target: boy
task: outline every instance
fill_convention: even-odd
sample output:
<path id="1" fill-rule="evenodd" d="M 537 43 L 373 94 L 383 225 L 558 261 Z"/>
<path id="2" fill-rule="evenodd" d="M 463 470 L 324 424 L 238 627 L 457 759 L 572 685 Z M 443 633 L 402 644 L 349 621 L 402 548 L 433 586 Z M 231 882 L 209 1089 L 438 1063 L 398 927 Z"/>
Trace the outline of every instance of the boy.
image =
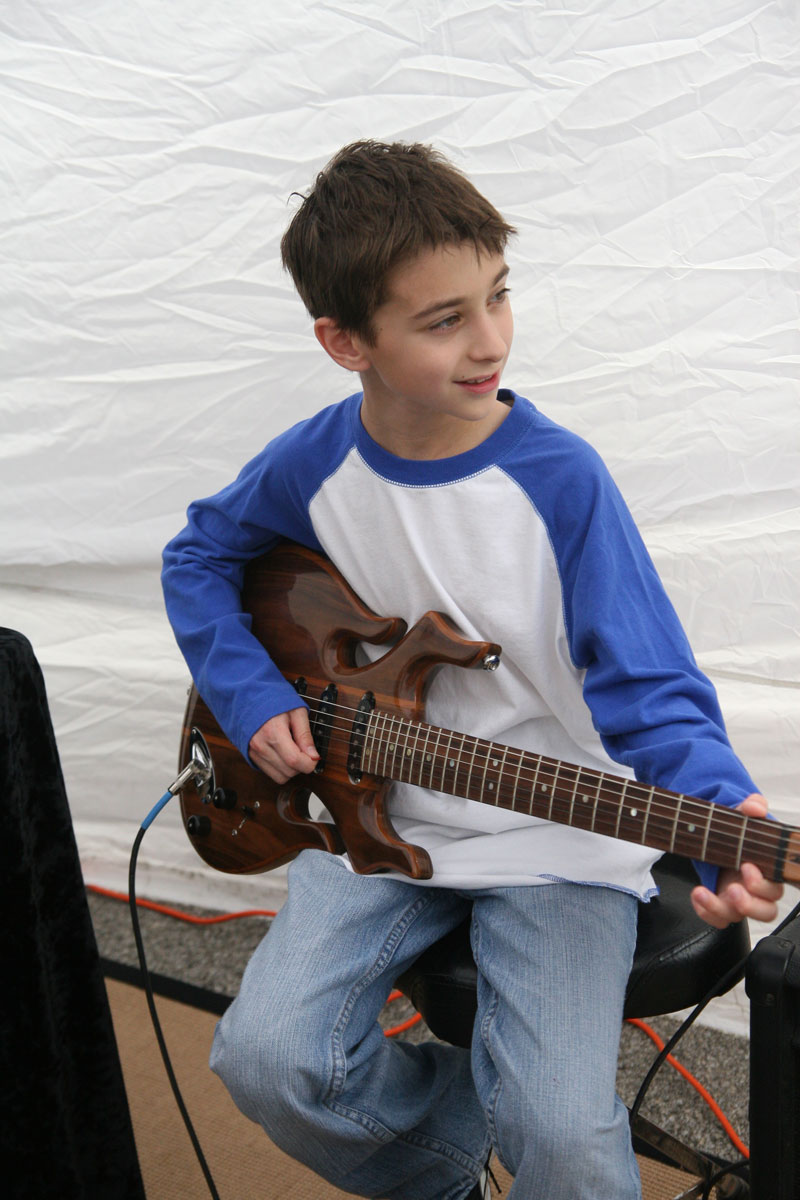
<path id="1" fill-rule="evenodd" d="M 594 452 L 499 383 L 513 337 L 504 252 L 512 228 L 458 171 L 426 146 L 361 142 L 341 150 L 315 182 L 284 235 L 282 253 L 326 353 L 360 378 L 363 390 L 276 438 L 223 493 L 190 507 L 188 526 L 165 550 L 164 584 L 169 613 L 200 692 L 241 751 L 277 782 L 314 769 L 317 758 L 304 706 L 252 636 L 239 604 L 243 564 L 284 536 L 326 552 L 371 610 L 415 622 L 426 610 L 446 611 L 465 636 L 501 643 L 504 661 L 495 675 L 444 668 L 435 678 L 426 703 L 430 722 L 760 813 L 767 807 L 728 744 L 712 687 L 698 669 L 624 504 Z M 461 1200 L 482 1195 L 478 1181 L 491 1144 L 515 1179 L 510 1196 L 528 1200 L 635 1200 L 641 1193 L 624 1108 L 613 1093 L 622 1004 L 635 941 L 637 904 L 652 895 L 651 850 L 403 784 L 395 784 L 390 809 L 398 833 L 431 853 L 432 880 L 356 875 L 340 857 L 307 850 L 290 867 L 288 900 L 246 970 L 240 995 L 218 1026 L 211 1060 L 239 1106 L 285 1150 L 348 1193 L 399 1200 Z M 470 911 L 480 979 L 473 1054 L 438 1044 L 410 1046 L 383 1038 L 375 1020 L 397 973 Z M 737 877 L 708 872 L 694 896 L 698 912 L 717 925 L 749 915 L 771 920 L 780 890 L 747 863 Z"/>

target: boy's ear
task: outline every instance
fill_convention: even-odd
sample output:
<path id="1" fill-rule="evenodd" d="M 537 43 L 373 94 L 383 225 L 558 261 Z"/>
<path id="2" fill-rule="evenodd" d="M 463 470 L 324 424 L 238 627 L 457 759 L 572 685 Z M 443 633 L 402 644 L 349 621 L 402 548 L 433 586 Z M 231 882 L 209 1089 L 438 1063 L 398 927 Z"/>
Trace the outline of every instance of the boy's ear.
<path id="1" fill-rule="evenodd" d="M 337 364 L 348 370 L 359 372 L 367 370 L 370 365 L 369 360 L 364 352 L 364 345 L 359 337 L 342 329 L 332 317 L 321 317 L 314 321 L 314 332 L 322 347 Z"/>

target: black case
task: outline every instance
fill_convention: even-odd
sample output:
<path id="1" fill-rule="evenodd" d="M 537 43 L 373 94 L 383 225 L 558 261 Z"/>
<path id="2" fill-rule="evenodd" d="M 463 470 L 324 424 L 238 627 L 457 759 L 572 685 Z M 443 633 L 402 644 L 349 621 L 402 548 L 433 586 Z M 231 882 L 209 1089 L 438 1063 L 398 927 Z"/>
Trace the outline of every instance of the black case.
<path id="1" fill-rule="evenodd" d="M 800 1200 L 800 919 L 799 915 L 778 934 L 769 936 L 760 941 L 749 957 L 744 984 L 750 1000 L 750 1173 L 752 1200 Z"/>

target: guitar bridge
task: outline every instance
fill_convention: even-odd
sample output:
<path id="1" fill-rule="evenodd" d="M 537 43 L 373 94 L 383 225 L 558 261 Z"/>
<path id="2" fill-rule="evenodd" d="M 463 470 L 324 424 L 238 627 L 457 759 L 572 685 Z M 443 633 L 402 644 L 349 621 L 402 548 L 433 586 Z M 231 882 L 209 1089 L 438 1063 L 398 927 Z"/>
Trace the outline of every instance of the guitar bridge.
<path id="1" fill-rule="evenodd" d="M 362 697 L 352 723 L 347 765 L 348 775 L 351 783 L 357 784 L 361 781 L 363 754 L 365 738 L 371 714 L 375 706 L 375 697 L 372 692 L 368 692 Z"/>

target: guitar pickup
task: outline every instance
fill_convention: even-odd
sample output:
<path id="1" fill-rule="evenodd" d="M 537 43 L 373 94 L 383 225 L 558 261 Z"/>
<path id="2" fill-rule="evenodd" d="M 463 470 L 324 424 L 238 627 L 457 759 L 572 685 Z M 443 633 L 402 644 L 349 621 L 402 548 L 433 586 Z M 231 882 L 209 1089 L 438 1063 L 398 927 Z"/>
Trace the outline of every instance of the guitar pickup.
<path id="1" fill-rule="evenodd" d="M 365 737 L 371 714 L 375 706 L 375 697 L 372 692 L 368 692 L 362 697 L 352 723 L 347 765 L 349 779 L 354 784 L 358 784 L 362 776 L 362 766 Z"/>
<path id="2" fill-rule="evenodd" d="M 338 696 L 338 688 L 330 683 L 322 692 L 318 701 L 316 711 L 310 711 L 309 717 L 312 734 L 316 748 L 320 758 L 314 773 L 319 774 L 324 770 L 331 738 Z"/>

